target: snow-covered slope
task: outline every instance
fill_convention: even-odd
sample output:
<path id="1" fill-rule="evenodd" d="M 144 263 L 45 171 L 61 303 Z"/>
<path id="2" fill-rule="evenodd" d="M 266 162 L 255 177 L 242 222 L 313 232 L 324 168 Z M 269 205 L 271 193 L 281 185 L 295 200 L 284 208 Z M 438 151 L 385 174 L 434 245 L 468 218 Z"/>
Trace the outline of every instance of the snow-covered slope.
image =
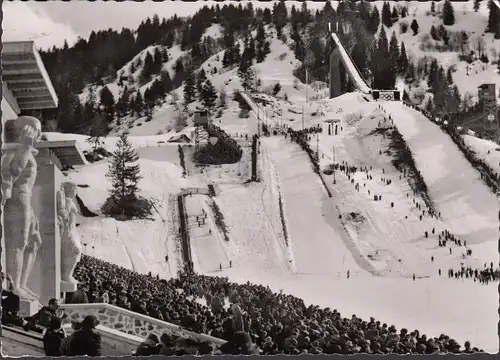
<path id="1" fill-rule="evenodd" d="M 472 167 L 452 141 L 438 126 L 427 119 L 420 113 L 401 104 L 394 102 L 388 102 L 382 105 L 391 115 L 397 127 L 414 154 L 416 163 L 424 178 L 429 189 L 430 196 L 436 203 L 449 225 L 452 232 L 467 240 L 468 243 L 479 243 L 496 239 L 498 234 L 497 219 L 500 202 L 480 179 L 479 173 Z"/>
<path id="2" fill-rule="evenodd" d="M 403 41 L 410 58 L 416 63 L 421 57 L 428 56 L 436 58 L 439 64 L 445 68 L 453 67 L 457 70 L 453 74 L 453 80 L 462 95 L 468 93 L 477 99 L 477 87 L 484 83 L 495 83 L 497 87 L 497 93 L 500 86 L 500 76 L 497 71 L 498 50 L 500 46 L 500 40 L 494 38 L 492 33 L 485 33 L 488 20 L 488 12 L 487 1 L 481 2 L 479 12 L 473 11 L 474 1 L 460 2 L 452 2 L 455 16 L 455 25 L 445 27 L 449 34 L 465 31 L 469 38 L 467 47 L 478 55 L 479 52 L 486 54 L 491 62 L 485 64 L 478 60 L 469 65 L 469 70 L 466 69 L 467 63 L 458 61 L 459 52 L 442 52 L 434 50 L 426 50 L 421 47 L 423 43 L 435 44 L 436 42 L 430 38 L 430 30 L 433 25 L 437 28 L 443 23 L 440 14 L 443 2 L 436 2 L 436 14 L 430 14 L 431 2 L 424 2 L 410 1 L 400 5 L 407 5 L 410 13 L 406 18 L 401 18 L 390 28 L 386 28 L 386 33 L 390 36 L 394 30 L 400 43 Z M 418 34 L 414 35 L 409 26 L 413 20 L 416 20 L 419 26 Z M 406 33 L 399 31 L 402 22 L 408 23 L 408 29 Z M 377 1 L 373 3 L 381 11 L 383 2 Z M 391 7 L 396 3 L 391 2 Z M 449 35 L 453 38 L 456 35 Z"/>

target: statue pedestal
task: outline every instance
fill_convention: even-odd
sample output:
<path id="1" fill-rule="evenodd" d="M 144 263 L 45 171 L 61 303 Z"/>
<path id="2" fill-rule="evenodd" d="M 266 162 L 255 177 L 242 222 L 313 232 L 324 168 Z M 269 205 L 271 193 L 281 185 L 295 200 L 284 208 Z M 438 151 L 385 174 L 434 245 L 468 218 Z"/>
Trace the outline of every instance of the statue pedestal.
<path id="1" fill-rule="evenodd" d="M 64 293 L 71 293 L 76 291 L 77 289 L 77 284 L 70 283 L 65 281 L 61 281 L 60 284 L 60 291 Z"/>
<path id="2" fill-rule="evenodd" d="M 38 312 L 38 311 L 41 307 L 40 303 L 37 301 L 24 300 L 20 300 L 20 309 L 18 313 L 18 316 L 23 317 L 28 317 L 32 316 Z"/>

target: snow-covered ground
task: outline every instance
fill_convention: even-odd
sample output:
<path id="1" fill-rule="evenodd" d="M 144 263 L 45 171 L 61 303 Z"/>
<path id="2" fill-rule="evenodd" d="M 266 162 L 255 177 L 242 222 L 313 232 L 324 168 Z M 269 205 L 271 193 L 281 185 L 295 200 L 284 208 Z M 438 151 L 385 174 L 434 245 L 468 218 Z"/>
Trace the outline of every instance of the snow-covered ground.
<path id="1" fill-rule="evenodd" d="M 281 180 L 281 188 L 287 204 L 286 212 L 295 266 L 280 277 L 276 272 L 263 274 L 256 270 L 249 275 L 247 271 L 238 271 L 233 263 L 233 269 L 223 270 L 221 274 L 241 283 L 248 280 L 266 284 L 276 291 L 282 290 L 301 297 L 307 302 L 336 308 L 347 316 L 354 314 L 367 318 L 374 315 L 390 324 L 418 329 L 430 334 L 448 333 L 461 341 L 469 340 L 490 351 L 497 351 L 496 317 L 491 315 L 497 313 L 497 290 L 496 285 L 480 286 L 471 281 L 448 280 L 445 276 L 439 277 L 436 272 L 437 263 L 442 260 L 436 256 L 436 264 L 429 264 L 432 251 L 422 246 L 421 252 L 428 251 L 428 258 L 421 260 L 421 266 L 429 268 L 430 277 L 416 280 L 402 276 L 373 276 L 366 269 L 372 269 L 356 240 L 348 237 L 340 226 L 335 207 L 336 197 L 329 199 L 316 175 L 312 173 L 307 155 L 298 149 L 296 145 L 282 139 L 272 138 L 264 140 L 264 145 L 270 152 Z M 248 201 L 246 207 L 232 207 L 225 212 L 238 213 L 245 212 L 247 218 L 257 211 L 251 209 Z M 406 250 L 400 244 L 378 238 L 380 246 L 392 246 L 394 252 Z M 379 236 L 390 234 L 392 227 L 383 229 Z M 412 244 L 413 239 L 409 239 L 407 247 L 419 248 L 419 244 Z M 352 185 L 339 182 L 337 187 L 345 188 Z M 346 280 L 348 270 L 350 270 L 350 279 Z M 443 269 L 450 263 L 443 262 Z M 358 198 L 358 205 L 364 202 Z M 461 260 L 455 259 L 456 265 Z"/>
<path id="2" fill-rule="evenodd" d="M 477 175 L 442 131 L 427 120 L 399 105 L 383 104 L 412 149 L 418 165 L 443 216 L 443 222 L 425 217 L 420 221 L 413 207 L 412 197 L 407 198 L 408 185 L 391 166 L 388 155 L 378 156 L 380 150 L 387 146 L 387 140 L 370 133 L 386 115 L 354 92 L 324 103 L 325 119 L 338 118 L 342 129 L 337 136 L 320 135 L 318 140 L 323 166 L 330 162 L 334 145 L 337 163 L 343 160 L 358 166 L 371 166 L 372 181 L 365 180 L 361 172 L 352 178 L 383 197 L 383 201 L 374 202 L 364 186 L 358 194 L 344 174 L 337 173 L 337 184 L 333 185 L 333 177 L 324 175 L 334 196 L 329 199 L 318 177 L 313 173 L 307 155 L 289 140 L 276 137 L 264 139 L 261 146 L 262 182 L 242 184 L 248 178 L 237 174 L 248 174 L 248 163 L 206 169 L 183 180 L 176 156 L 177 146 L 157 146 L 157 136 L 129 138 L 139 149 L 144 180 L 140 183 L 142 195 L 155 200 L 158 212 L 151 221 L 120 222 L 102 217 L 81 219 L 80 231 L 88 253 L 138 271 L 157 273 L 162 277 L 174 276 L 181 262 L 176 236 L 175 205 L 170 199 L 182 188 L 204 186 L 213 181 L 217 188 L 216 201 L 224 217 L 230 240 L 226 241 L 216 225 L 208 196 L 196 195 L 186 200 L 195 269 L 201 273 L 226 276 L 237 282 L 253 281 L 303 298 L 306 302 L 336 308 L 345 315 L 374 316 L 399 327 L 415 328 L 432 335 L 449 334 L 461 342 L 468 340 L 490 352 L 498 351 L 496 326 L 497 288 L 495 284 L 479 285 L 470 280 L 449 280 L 445 274 L 449 267 L 459 268 L 461 262 L 479 269 L 485 262 L 496 261 L 496 222 L 497 200 L 479 180 Z M 107 160 L 72 171 L 69 175 L 77 184 L 90 186 L 78 189 L 82 200 L 92 211 L 97 211 L 105 198 Z M 452 255 L 436 245 L 436 236 L 423 237 L 424 230 L 431 231 L 433 226 L 438 232 L 446 228 L 466 239 L 474 254 L 466 259 L 461 258 L 462 249 L 454 246 Z M 277 186 L 283 199 L 289 245 L 285 244 L 278 217 Z M 243 120 L 236 116 L 225 118 L 221 126 L 234 127 L 242 132 L 254 117 Z M 345 213 L 357 212 L 367 219 L 359 226 L 347 220 Z M 201 208 L 208 213 L 206 224 L 198 227 L 195 217 L 202 213 Z M 442 144 L 430 156 L 423 151 L 434 142 Z M 64 139 L 69 135 L 48 134 L 50 139 Z M 85 137 L 70 136 L 86 147 Z M 391 185 L 383 185 L 380 176 L 392 179 Z M 321 121 L 306 119 L 306 128 Z M 116 138 L 105 141 L 111 151 Z M 250 135 L 256 131 L 255 124 L 247 131 Z M 388 205 L 389 201 L 395 201 L 395 209 Z M 437 268 L 442 268 L 443 276 L 438 276 Z M 362 119 L 352 115 L 351 111 L 360 114 Z M 420 278 L 412 281 L 412 272 Z M 168 265 L 164 260 L 165 255 L 169 256 Z M 317 140 L 312 136 L 312 146 Z M 489 213 L 496 206 L 492 217 Z"/>
<path id="3" fill-rule="evenodd" d="M 480 285 L 469 279 L 457 280 L 446 277 L 449 268 L 458 269 L 462 263 L 475 269 L 491 261 L 498 263 L 497 249 L 499 201 L 480 180 L 478 175 L 443 131 L 420 114 L 399 104 L 369 102 L 357 91 L 331 100 L 316 100 L 323 92 L 307 88 L 310 102 L 306 102 L 304 84 L 294 84 L 293 70 L 297 62 L 287 44 L 273 38 L 267 61 L 255 66 L 264 89 L 280 81 L 283 90 L 276 96 L 262 93 L 251 95 L 259 105 L 253 104 L 249 117 L 240 117 L 239 105 L 229 98 L 240 85 L 235 69 L 221 71 L 222 52 L 211 57 L 202 66 L 217 89 L 224 87 L 228 97 L 228 107 L 213 122 L 243 143 L 242 134 L 254 135 L 257 131 L 257 118 L 270 125 L 284 125 L 294 129 L 322 125 L 325 132 L 311 138 L 311 147 L 319 150 L 322 168 L 332 162 L 335 152 L 335 162 L 369 168 L 370 180 L 363 171 L 353 174 L 350 181 L 345 174 L 337 170 L 335 185 L 332 175 L 323 175 L 333 197 L 329 198 L 318 176 L 313 173 L 308 157 L 297 145 L 280 137 L 265 138 L 261 141 L 259 170 L 260 182 L 244 183 L 250 176 L 248 144 L 240 164 L 199 168 L 188 161 L 193 149 L 185 148 L 188 177 L 182 179 L 177 144 L 164 144 L 175 132 L 165 132 L 173 125 L 174 106 L 167 103 L 155 111 L 151 121 L 138 120 L 129 130 L 131 143 L 139 152 L 143 179 L 139 185 L 142 196 L 154 200 L 155 210 L 152 219 L 121 222 L 101 216 L 80 219 L 80 230 L 88 254 L 142 272 L 151 272 L 166 278 L 174 276 L 181 267 L 175 195 L 185 188 L 215 185 L 218 195 L 212 199 L 202 194 L 185 197 L 195 271 L 203 274 L 227 276 L 237 282 L 251 281 L 301 297 L 307 303 L 338 309 L 345 317 L 354 314 L 366 318 L 373 316 L 387 323 L 436 336 L 444 332 L 462 343 L 467 340 L 489 352 L 498 352 L 497 322 L 498 296 L 496 284 Z M 392 126 L 388 114 L 410 147 L 442 220 L 420 215 L 415 206 L 421 199 L 413 194 L 406 180 L 393 166 L 387 150 L 389 140 L 371 131 L 380 126 Z M 107 159 L 69 172 L 69 178 L 78 183 L 80 196 L 88 208 L 97 213 L 107 196 Z M 500 169 L 500 153 L 492 143 L 465 135 L 466 143 L 494 169 Z M 461 257 L 466 248 L 450 245 L 445 248 L 437 246 L 437 236 L 446 228 L 466 242 L 473 256 Z M 85 151 L 90 149 L 85 136 L 47 133 L 48 140 L 76 140 Z M 468 21 L 485 14 L 461 14 L 456 4 L 456 17 L 479 35 L 481 26 Z M 227 226 L 229 242 L 217 226 L 211 204 L 214 200 L 218 206 Z M 419 11 L 416 15 L 423 34 L 438 19 Z M 418 50 L 417 36 L 397 34 L 414 53 Z M 324 120 L 336 120 L 339 126 L 338 135 L 328 135 Z M 118 137 L 107 137 L 105 147 L 111 152 L 114 148 Z M 279 196 L 288 233 L 285 237 L 280 216 Z M 221 30 L 213 25 L 206 34 L 217 37 Z M 183 54 L 174 46 L 170 51 L 170 60 Z M 436 53 L 441 62 L 457 54 Z M 198 226 L 196 218 L 204 213 L 208 213 L 205 222 Z M 475 89 L 474 74 L 465 81 Z M 412 20 L 414 2 L 410 2 L 410 14 L 405 20 Z M 193 129 L 189 127 L 182 131 L 190 136 Z M 373 195 L 382 195 L 381 201 L 374 201 Z M 379 103 L 387 112 L 377 109 Z M 280 110 L 283 116 L 272 115 Z"/>

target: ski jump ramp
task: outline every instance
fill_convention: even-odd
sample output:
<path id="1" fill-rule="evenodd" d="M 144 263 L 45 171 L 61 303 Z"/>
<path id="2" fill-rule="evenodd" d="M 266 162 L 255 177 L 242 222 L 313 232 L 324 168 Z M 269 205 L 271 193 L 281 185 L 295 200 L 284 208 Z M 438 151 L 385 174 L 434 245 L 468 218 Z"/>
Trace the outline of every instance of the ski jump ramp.
<path id="1" fill-rule="evenodd" d="M 339 49 L 342 61 L 345 67 L 355 84 L 357 89 L 366 94 L 371 94 L 372 89 L 369 87 L 361 76 L 358 70 L 352 61 L 349 55 L 342 44 L 336 33 L 331 32 L 332 39 L 337 47 Z"/>
<path id="2" fill-rule="evenodd" d="M 364 94 L 369 95 L 375 100 L 379 99 L 388 101 L 395 100 L 401 100 L 401 96 L 400 91 L 396 90 L 377 90 L 371 89 L 361 75 L 359 71 L 346 50 L 335 32 L 330 32 L 333 41 L 337 47 L 339 51 L 341 60 L 344 66 L 350 77 L 353 81 L 357 89 Z M 329 76 L 334 76 L 334 73 Z"/>

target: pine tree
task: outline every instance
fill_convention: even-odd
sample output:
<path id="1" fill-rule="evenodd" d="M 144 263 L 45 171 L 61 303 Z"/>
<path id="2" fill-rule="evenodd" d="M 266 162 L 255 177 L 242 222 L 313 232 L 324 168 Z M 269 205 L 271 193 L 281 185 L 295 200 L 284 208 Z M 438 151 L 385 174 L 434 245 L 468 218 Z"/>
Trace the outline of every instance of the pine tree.
<path id="1" fill-rule="evenodd" d="M 168 70 L 162 70 L 160 74 L 160 80 L 163 84 L 163 88 L 165 92 L 165 94 L 170 92 L 173 88 L 173 84 L 169 74 Z"/>
<path id="2" fill-rule="evenodd" d="M 311 15 L 309 11 L 307 6 L 307 2 L 302 2 L 301 6 L 300 17 L 301 25 L 305 27 L 309 22 L 311 17 Z"/>
<path id="3" fill-rule="evenodd" d="M 475 12 L 479 12 L 478 11 L 480 8 L 480 0 L 474 0 L 474 3 L 473 8 Z"/>
<path id="4" fill-rule="evenodd" d="M 195 85 L 195 80 L 192 72 L 189 72 L 184 82 L 184 104 L 188 104 L 192 103 L 195 99 L 196 92 Z"/>
<path id="5" fill-rule="evenodd" d="M 404 42 L 402 42 L 401 45 L 400 51 L 400 55 L 398 61 L 398 69 L 400 74 L 405 74 L 408 68 L 408 59 Z"/>
<path id="6" fill-rule="evenodd" d="M 104 119 L 103 113 L 102 115 L 101 112 L 96 112 L 92 119 L 92 123 L 90 129 L 89 136 L 86 141 L 90 144 L 94 153 L 98 149 L 104 145 L 104 139 L 102 138 L 106 136 L 105 124 Z"/>
<path id="7" fill-rule="evenodd" d="M 249 53 L 248 55 L 251 59 L 255 59 L 256 57 L 255 42 L 252 36 L 250 34 L 247 48 Z"/>
<path id="8" fill-rule="evenodd" d="M 433 0 L 431 3 L 431 10 L 430 8 L 431 13 L 435 13 L 436 12 L 435 7 L 435 3 Z"/>
<path id="9" fill-rule="evenodd" d="M 123 91 L 121 94 L 116 106 L 116 109 L 118 117 L 125 116 L 129 108 L 130 95 L 129 90 L 127 86 L 125 86 Z"/>
<path id="10" fill-rule="evenodd" d="M 153 60 L 153 73 L 156 74 L 160 72 L 162 68 L 163 62 L 163 56 L 159 48 L 157 47 L 155 50 Z"/>
<path id="11" fill-rule="evenodd" d="M 129 204 L 138 199 L 137 195 L 138 189 L 138 184 L 142 177 L 140 175 L 140 164 L 135 164 L 139 158 L 137 153 L 133 148 L 128 138 L 127 134 L 123 133 L 118 141 L 109 166 L 108 172 L 106 176 L 111 179 L 112 188 L 108 191 L 113 204 L 113 207 L 107 211 L 109 213 L 131 215 L 127 213 L 129 209 Z"/>
<path id="12" fill-rule="evenodd" d="M 227 67 L 232 64 L 231 57 L 231 48 L 224 50 L 224 52 L 222 61 L 222 65 L 223 67 Z"/>
<path id="13" fill-rule="evenodd" d="M 411 82 L 415 81 L 415 67 L 411 61 L 408 65 L 407 70 L 405 74 L 405 80 L 409 83 L 413 83 Z"/>
<path id="14" fill-rule="evenodd" d="M 147 83 L 150 79 L 154 72 L 155 68 L 154 62 L 153 58 L 149 52 L 148 51 L 145 57 L 145 58 L 143 67 L 141 71 L 140 78 L 140 83 L 143 84 Z"/>
<path id="15" fill-rule="evenodd" d="M 239 64 L 241 60 L 241 51 L 239 42 L 236 42 L 234 46 L 231 53 L 232 53 L 232 64 Z"/>
<path id="16" fill-rule="evenodd" d="M 100 102 L 103 107 L 104 112 L 106 116 L 105 117 L 107 122 L 109 123 L 113 120 L 115 111 L 115 100 L 113 95 L 107 86 L 104 86 L 101 91 L 100 94 Z"/>
<path id="17" fill-rule="evenodd" d="M 437 81 L 438 71 L 438 64 L 436 59 L 433 59 L 431 62 L 429 69 L 429 73 L 427 81 L 428 86 L 431 90 L 433 88 L 436 81 Z"/>
<path id="18" fill-rule="evenodd" d="M 455 19 L 454 10 L 450 0 L 445 0 L 443 7 L 442 14 L 443 24 L 447 26 L 450 26 L 455 24 Z"/>
<path id="19" fill-rule="evenodd" d="M 494 4 L 492 0 L 488 1 L 489 14 L 488 19 L 488 23 L 486 31 L 495 34 L 500 31 L 499 30 L 500 26 L 499 27 L 500 19 L 500 9 Z"/>
<path id="20" fill-rule="evenodd" d="M 239 77 L 244 90 L 248 90 L 253 88 L 253 84 L 255 79 L 255 75 L 251 67 L 252 65 L 251 59 L 250 59 L 246 56 L 242 56 L 238 70 L 238 75 Z"/>
<path id="21" fill-rule="evenodd" d="M 381 18 L 382 24 L 389 28 L 392 27 L 391 10 L 390 5 L 388 2 L 384 2 L 382 9 L 382 14 Z"/>
<path id="22" fill-rule="evenodd" d="M 199 97 L 202 98 L 203 94 L 204 84 L 207 79 L 206 74 L 203 68 L 200 68 L 202 69 L 198 72 L 196 80 L 196 86 L 197 92 Z"/>
<path id="23" fill-rule="evenodd" d="M 144 104 L 141 92 L 139 89 L 136 93 L 136 95 L 134 101 L 134 110 L 137 115 L 141 115 L 141 114 L 144 109 Z"/>
<path id="24" fill-rule="evenodd" d="M 204 107 L 210 112 L 214 109 L 217 99 L 217 95 L 216 90 L 210 80 L 206 80 L 203 87 L 202 92 L 202 102 Z"/>
<path id="25" fill-rule="evenodd" d="M 391 37 L 389 47 L 389 55 L 391 62 L 391 70 L 393 74 L 399 73 L 398 72 L 398 62 L 400 57 L 400 53 L 398 41 L 395 31 L 393 31 Z"/>
<path id="26" fill-rule="evenodd" d="M 408 11 L 406 7 L 407 6 L 403 6 L 401 12 L 401 18 L 406 18 L 407 14 L 408 16 Z"/>
<path id="27" fill-rule="evenodd" d="M 415 20 L 417 19 L 413 19 L 412 23 L 411 23 L 410 27 L 413 32 L 413 35 L 417 35 L 419 30 L 419 26 L 417 21 Z"/>
<path id="28" fill-rule="evenodd" d="M 432 39 L 436 41 L 439 40 L 437 33 L 437 31 L 433 24 L 430 30 L 430 34 L 432 38 Z"/>
<path id="29" fill-rule="evenodd" d="M 370 33 L 375 34 L 377 33 L 379 25 L 380 25 L 380 15 L 378 10 L 376 6 L 374 6 L 372 12 L 370 16 L 369 25 L 368 29 Z"/>
<path id="30" fill-rule="evenodd" d="M 391 17 L 391 19 L 393 23 L 398 21 L 399 17 L 398 11 L 396 6 L 394 6 L 392 10 Z"/>

